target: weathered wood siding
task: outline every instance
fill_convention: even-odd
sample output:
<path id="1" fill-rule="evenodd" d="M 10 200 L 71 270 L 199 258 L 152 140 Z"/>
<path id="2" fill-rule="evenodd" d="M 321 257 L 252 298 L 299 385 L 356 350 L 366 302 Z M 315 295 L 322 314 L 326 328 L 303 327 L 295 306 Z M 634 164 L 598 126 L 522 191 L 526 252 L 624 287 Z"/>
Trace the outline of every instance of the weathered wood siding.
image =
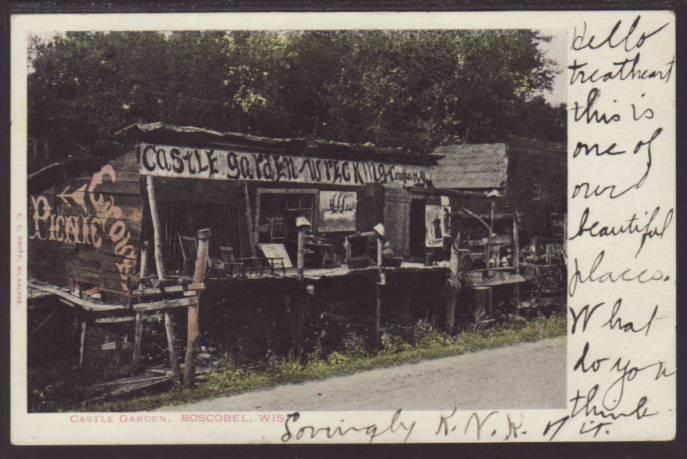
<path id="1" fill-rule="evenodd" d="M 394 189 L 385 187 L 384 194 L 384 222 L 387 240 L 390 242 L 396 256 L 408 256 L 410 251 L 410 202 L 411 198 L 410 193 L 403 189 Z"/>
<path id="2" fill-rule="evenodd" d="M 91 175 L 72 179 L 30 196 L 28 204 L 29 244 L 29 272 L 32 277 L 64 287 L 75 287 L 77 283 L 84 287 L 100 287 L 110 301 L 125 302 L 128 294 L 129 276 L 135 274 L 139 253 L 143 206 L 136 153 L 133 151 L 107 163 Z"/>
<path id="3" fill-rule="evenodd" d="M 362 232 L 369 231 L 378 223 L 382 222 L 384 217 L 384 191 L 382 185 L 376 184 L 369 184 L 358 190 L 356 224 L 357 230 Z"/>

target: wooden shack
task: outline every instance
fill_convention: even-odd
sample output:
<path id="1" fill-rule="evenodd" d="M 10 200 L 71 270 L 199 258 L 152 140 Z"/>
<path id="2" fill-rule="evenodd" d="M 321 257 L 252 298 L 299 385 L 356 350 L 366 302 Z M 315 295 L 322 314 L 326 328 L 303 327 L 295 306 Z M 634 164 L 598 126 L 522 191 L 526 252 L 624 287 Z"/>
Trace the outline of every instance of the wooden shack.
<path id="1" fill-rule="evenodd" d="M 474 295 L 487 295 L 487 309 L 493 309 L 499 291 L 506 292 L 501 301 L 511 303 L 510 310 L 541 302 L 544 296 L 548 296 L 550 301 L 564 304 L 565 264 L 565 241 L 567 177 L 566 149 L 564 145 L 511 136 L 503 143 L 443 145 L 433 151 L 441 156 L 432 176 L 435 191 L 451 195 L 450 206 L 455 212 L 454 224 L 460 227 L 460 247 L 466 255 L 462 267 L 468 292 Z M 520 303 L 521 283 L 524 287 L 526 301 Z"/>
<path id="2" fill-rule="evenodd" d="M 321 345 L 321 336 L 338 339 L 350 333 L 371 334 L 372 343 L 378 343 L 383 323 L 402 319 L 412 323 L 443 306 L 442 288 L 449 272 L 447 267 L 408 261 L 415 248 L 424 246 L 426 198 L 410 190 L 429 187 L 437 155 L 417 155 L 398 149 L 312 139 L 279 139 L 154 123 L 133 125 L 120 131 L 112 143 L 118 147 L 109 161 L 78 160 L 52 165 L 30 176 L 28 209 L 30 286 L 37 292 L 48 293 L 79 312 L 81 343 L 80 362 L 91 347 L 88 342 L 98 324 L 126 324 L 126 334 L 115 343 L 110 336 L 95 347 L 133 353 L 133 367 L 139 362 L 145 317 L 163 312 L 171 365 L 178 370 L 179 339 L 175 340 L 175 327 L 196 327 L 197 316 L 184 318 L 178 313 L 196 307 L 202 290 L 201 330 L 213 333 L 230 350 L 262 357 L 276 348 L 288 350 Z M 200 241 L 209 236 L 206 253 L 201 257 Z M 384 259 L 378 234 L 380 222 L 384 241 Z M 300 252 L 299 237 L 306 237 L 305 250 Z M 198 278 L 200 258 L 207 261 Z M 34 321 L 41 324 L 50 317 L 45 314 Z M 305 220 L 308 234 L 296 225 Z"/>
<path id="3" fill-rule="evenodd" d="M 506 199 L 499 200 L 495 212 L 499 214 L 508 214 L 517 210 L 521 217 L 521 237 L 539 236 L 545 238 L 563 238 L 563 223 L 567 207 L 567 161 L 565 145 L 511 136 L 505 142 L 484 144 L 459 144 L 439 146 L 433 153 L 441 156 L 431 178 L 435 188 L 484 193 L 497 192 Z M 488 201 L 464 202 L 481 215 L 489 217 L 490 210 Z"/>
<path id="4" fill-rule="evenodd" d="M 297 231 L 294 223 L 298 216 L 305 216 L 312 225 L 312 231 L 333 242 L 335 252 L 340 253 L 344 235 L 371 230 L 376 223 L 386 223 L 390 243 L 399 255 L 407 255 L 410 247 L 407 219 L 410 194 L 405 188 L 412 185 L 425 186 L 431 178 L 431 168 L 437 157 L 413 155 L 400 150 L 308 139 L 276 139 L 155 123 L 134 125 L 122 131 L 119 140 L 130 146 L 127 151 L 87 172 L 77 169 L 77 177 L 58 174 L 59 183 L 50 183 L 47 172 L 34 180 L 29 205 L 31 276 L 59 286 L 83 290 L 98 289 L 111 301 L 126 304 L 141 258 L 141 246 L 144 241 L 154 242 L 146 180 L 151 176 L 161 225 L 162 251 L 167 272 L 188 272 L 188 254 L 183 253 L 184 243 L 179 237 L 194 236 L 200 228 L 211 228 L 213 236 L 210 257 L 221 259 L 220 247 L 230 247 L 236 258 L 260 257 L 259 244 L 283 244 L 291 260 L 295 260 Z"/>

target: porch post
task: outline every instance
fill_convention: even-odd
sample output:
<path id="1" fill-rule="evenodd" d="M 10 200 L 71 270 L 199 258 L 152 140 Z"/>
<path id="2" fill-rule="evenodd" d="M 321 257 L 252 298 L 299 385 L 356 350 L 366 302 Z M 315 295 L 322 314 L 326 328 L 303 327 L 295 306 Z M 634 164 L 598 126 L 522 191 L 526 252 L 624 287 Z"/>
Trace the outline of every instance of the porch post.
<path id="1" fill-rule="evenodd" d="M 165 272 L 163 260 L 159 215 L 157 205 L 154 183 L 154 178 L 151 176 L 146 176 L 146 186 L 153 227 L 154 245 L 154 255 L 158 280 L 161 282 L 165 279 Z M 180 372 L 178 360 L 174 346 L 175 336 L 173 326 L 173 321 L 169 311 L 165 309 L 164 314 L 165 326 L 169 359 L 173 374 L 175 383 L 180 383 Z"/>
<path id="2" fill-rule="evenodd" d="M 209 245 L 211 234 L 210 228 L 199 230 L 197 234 L 198 242 L 198 247 L 192 287 L 195 291 L 195 300 L 192 304 L 188 306 L 187 315 L 187 341 L 184 370 L 184 376 L 183 380 L 186 387 L 191 387 L 194 381 L 195 369 L 193 359 L 199 344 L 199 314 L 200 292 L 203 287 L 203 282 L 208 262 Z"/>

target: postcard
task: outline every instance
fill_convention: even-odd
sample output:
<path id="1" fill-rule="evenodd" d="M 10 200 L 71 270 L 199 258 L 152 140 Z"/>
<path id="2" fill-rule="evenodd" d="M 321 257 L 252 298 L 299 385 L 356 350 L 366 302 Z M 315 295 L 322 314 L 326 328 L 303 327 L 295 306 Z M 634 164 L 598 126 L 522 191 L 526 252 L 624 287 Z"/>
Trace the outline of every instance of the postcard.
<path id="1" fill-rule="evenodd" d="M 11 19 L 11 275 L 11 440 L 16 445 L 402 443 L 519 442 L 672 440 L 676 431 L 676 23 L 673 11 L 649 11 L 45 14 L 15 14 Z"/>

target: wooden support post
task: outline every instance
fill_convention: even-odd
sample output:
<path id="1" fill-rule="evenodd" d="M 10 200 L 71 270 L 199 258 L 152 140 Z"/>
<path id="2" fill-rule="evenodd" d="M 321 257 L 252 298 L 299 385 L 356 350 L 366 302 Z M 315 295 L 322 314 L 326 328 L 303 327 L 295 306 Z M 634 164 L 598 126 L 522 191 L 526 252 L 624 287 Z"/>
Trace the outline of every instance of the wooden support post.
<path id="1" fill-rule="evenodd" d="M 297 263 L 296 263 L 298 279 L 301 291 L 305 291 L 305 296 L 303 299 L 304 305 L 299 304 L 295 304 L 292 310 L 295 325 L 294 334 L 296 349 L 299 354 L 302 351 L 303 335 L 304 310 L 310 310 L 311 298 L 311 294 L 314 290 L 309 290 L 305 284 L 304 275 L 305 249 L 305 235 L 307 230 L 311 227 L 311 223 L 303 216 L 299 216 L 296 220 L 296 226 L 298 231 L 297 254 Z"/>
<path id="2" fill-rule="evenodd" d="M 381 343 L 381 317 L 382 295 L 382 287 L 378 280 L 375 285 L 375 317 L 373 335 L 373 339 L 372 348 L 375 350 L 379 350 Z"/>
<path id="3" fill-rule="evenodd" d="M 383 262 L 382 258 L 383 254 L 383 242 L 382 238 L 378 237 L 377 240 L 377 265 L 379 269 L 380 275 L 382 272 L 382 268 Z"/>
<path id="4" fill-rule="evenodd" d="M 164 319 L 170 365 L 172 367 L 173 377 L 176 384 L 180 384 L 180 373 L 179 364 L 175 348 L 175 334 L 173 326 L 173 321 L 169 310 L 164 310 Z"/>
<path id="5" fill-rule="evenodd" d="M 165 272 L 163 260 L 161 236 L 159 216 L 156 199 L 154 183 L 152 176 L 146 176 L 146 186 L 148 194 L 149 206 L 151 214 L 151 220 L 153 225 L 154 241 L 154 255 L 158 279 L 161 281 L 165 279 Z"/>
<path id="6" fill-rule="evenodd" d="M 302 283 L 304 276 L 304 268 L 305 246 L 305 228 L 298 229 L 297 255 L 297 268 L 298 278 Z"/>
<path id="7" fill-rule="evenodd" d="M 487 247 L 486 264 L 487 268 L 492 267 L 490 266 L 491 254 L 491 244 L 493 229 L 494 219 L 495 207 L 495 203 L 494 199 L 490 199 L 490 218 L 489 227 L 488 231 L 489 231 L 487 242 Z M 497 265 L 493 267 L 497 267 Z"/>
<path id="8" fill-rule="evenodd" d="M 141 279 L 147 275 L 148 267 L 148 253 L 149 243 L 146 239 L 142 244 L 140 256 L 141 259 L 139 275 Z"/>
<path id="9" fill-rule="evenodd" d="M 252 211 L 252 207 L 250 201 L 250 196 L 247 183 L 245 181 L 243 184 L 244 206 L 245 216 L 247 224 L 248 230 L 248 239 L 251 257 L 256 257 L 256 240 L 254 240 L 255 232 L 255 226 L 253 222 Z"/>
<path id="10" fill-rule="evenodd" d="M 284 297 L 285 306 L 290 322 L 290 334 L 292 351 L 298 356 L 302 355 L 303 347 L 303 333 L 304 311 L 309 305 L 311 300 L 311 296 L 308 292 L 301 300 L 300 296 L 297 296 L 298 301 L 293 301 L 291 294 L 287 292 Z"/>
<path id="11" fill-rule="evenodd" d="M 455 308 L 457 296 L 458 289 L 456 287 L 456 279 L 448 279 L 447 282 L 446 309 L 446 333 L 453 334 L 455 327 Z"/>
<path id="12" fill-rule="evenodd" d="M 449 334 L 453 334 L 455 327 L 455 310 L 457 297 L 461 287 L 458 279 L 458 275 L 460 270 L 460 260 L 459 247 L 460 233 L 458 233 L 454 240 L 453 237 L 450 242 L 450 258 L 449 263 L 450 271 L 450 275 L 447 280 L 446 303 L 446 332 Z"/>
<path id="13" fill-rule="evenodd" d="M 135 316 L 134 337 L 134 343 L 133 364 L 134 370 L 139 366 L 142 350 L 143 320 L 143 312 L 137 312 Z"/>
<path id="14" fill-rule="evenodd" d="M 377 257 L 378 277 L 375 286 L 375 312 L 374 335 L 374 340 L 373 345 L 374 349 L 379 349 L 381 344 L 381 314 L 383 295 L 383 286 L 386 283 L 385 274 L 383 270 L 382 256 L 383 246 L 383 239 L 378 236 L 377 239 Z"/>
<path id="15" fill-rule="evenodd" d="M 159 215 L 157 207 L 154 179 L 152 176 L 146 176 L 146 186 L 153 227 L 154 243 L 154 256 L 157 276 L 159 281 L 165 280 L 165 271 L 163 259 Z M 174 345 L 175 337 L 172 318 L 169 311 L 165 311 L 164 314 L 165 327 L 170 365 L 172 368 L 175 383 L 180 383 L 180 372 L 179 365 Z"/>
<path id="16" fill-rule="evenodd" d="M 143 317 L 142 312 L 137 312 L 135 316 L 134 333 L 134 345 L 132 361 L 132 371 L 136 371 L 138 369 L 142 352 L 143 326 Z M 148 253 L 149 244 L 147 240 L 142 243 L 140 255 L 141 261 L 139 275 L 139 290 L 143 290 L 144 286 L 141 280 L 147 275 Z"/>
<path id="17" fill-rule="evenodd" d="M 79 363 L 79 368 L 82 368 L 84 364 L 85 353 L 86 345 L 86 341 L 88 329 L 88 323 L 87 318 L 84 317 L 81 322 L 80 346 Z"/>
<path id="18" fill-rule="evenodd" d="M 294 350 L 296 349 L 296 318 L 295 309 L 293 306 L 291 296 L 287 291 L 284 295 L 284 309 L 285 313 L 289 320 L 289 330 L 291 349 Z"/>
<path id="19" fill-rule="evenodd" d="M 199 230 L 197 234 L 198 242 L 198 247 L 192 287 L 195 291 L 195 301 L 188 307 L 187 322 L 187 342 L 183 380 L 186 387 L 191 387 L 194 381 L 195 371 L 193 360 L 199 344 L 199 338 L 200 334 L 199 325 L 199 315 L 200 293 L 203 283 L 208 262 L 210 237 L 211 233 L 210 228 Z"/>

